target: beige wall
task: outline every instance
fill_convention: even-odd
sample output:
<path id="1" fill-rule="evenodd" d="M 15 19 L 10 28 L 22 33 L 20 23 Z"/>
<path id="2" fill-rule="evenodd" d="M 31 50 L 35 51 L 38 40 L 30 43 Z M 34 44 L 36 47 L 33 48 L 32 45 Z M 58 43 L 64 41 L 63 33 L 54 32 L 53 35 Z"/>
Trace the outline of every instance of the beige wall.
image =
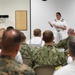
<path id="1" fill-rule="evenodd" d="M 27 38 L 27 41 L 30 37 L 30 6 L 29 1 L 31 0 L 0 0 L 0 16 L 1 14 L 4 15 L 9 15 L 9 17 L 6 21 L 6 22 L 1 24 L 0 22 L 0 28 L 6 28 L 8 26 L 13 26 L 15 29 L 15 11 L 18 10 L 27 10 L 27 15 L 28 23 L 27 21 L 28 25 L 27 28 L 29 29 L 27 31 L 23 31 Z"/>

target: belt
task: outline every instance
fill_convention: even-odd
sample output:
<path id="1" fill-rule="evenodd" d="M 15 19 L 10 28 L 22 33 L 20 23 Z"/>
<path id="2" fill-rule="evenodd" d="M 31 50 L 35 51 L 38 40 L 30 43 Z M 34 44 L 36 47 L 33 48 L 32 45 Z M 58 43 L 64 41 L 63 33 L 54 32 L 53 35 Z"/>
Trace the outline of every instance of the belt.
<path id="1" fill-rule="evenodd" d="M 63 31 L 65 30 L 57 30 L 57 32 Z"/>
<path id="2" fill-rule="evenodd" d="M 57 32 L 60 32 L 60 30 L 57 30 Z"/>

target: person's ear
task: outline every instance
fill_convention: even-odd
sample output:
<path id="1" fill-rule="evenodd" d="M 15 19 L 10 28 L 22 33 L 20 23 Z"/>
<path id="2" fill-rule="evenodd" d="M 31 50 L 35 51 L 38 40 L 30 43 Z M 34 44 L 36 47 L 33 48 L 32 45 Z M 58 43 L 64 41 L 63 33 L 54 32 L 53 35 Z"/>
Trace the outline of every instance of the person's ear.
<path id="1" fill-rule="evenodd" d="M 26 38 L 24 40 L 26 43 Z"/>
<path id="2" fill-rule="evenodd" d="M 70 49 L 68 52 L 69 57 L 70 56 L 72 55 Z"/>
<path id="3" fill-rule="evenodd" d="M 53 37 L 53 41 L 55 38 L 56 37 Z"/>
<path id="4" fill-rule="evenodd" d="M 19 51 L 20 45 L 20 44 L 16 46 L 16 53 Z"/>

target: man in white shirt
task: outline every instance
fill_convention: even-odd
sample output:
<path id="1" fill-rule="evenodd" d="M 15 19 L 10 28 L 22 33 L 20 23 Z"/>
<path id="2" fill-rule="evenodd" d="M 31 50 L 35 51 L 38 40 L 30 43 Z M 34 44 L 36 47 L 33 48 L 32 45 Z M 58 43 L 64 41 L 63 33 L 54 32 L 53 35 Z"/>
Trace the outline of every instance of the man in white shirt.
<path id="1" fill-rule="evenodd" d="M 59 41 L 66 38 L 65 35 L 66 35 L 65 31 L 67 27 L 66 21 L 61 17 L 61 13 L 59 12 L 56 13 L 56 18 L 53 22 L 52 25 L 49 21 L 48 24 L 49 22 L 50 26 L 55 28 L 54 35 L 55 33 L 55 43 L 59 43 Z"/>
<path id="2" fill-rule="evenodd" d="M 39 29 L 35 29 L 34 32 L 33 36 L 34 34 L 34 38 L 31 39 L 26 42 L 29 46 L 30 45 L 34 46 L 38 48 L 44 45 L 44 42 L 41 38 L 41 30 Z"/>
<path id="3" fill-rule="evenodd" d="M 71 56 L 73 60 L 72 62 L 65 66 L 56 71 L 55 71 L 54 75 L 75 75 L 75 36 L 71 36 L 73 37 L 70 37 L 68 43 L 69 49 L 69 53 Z"/>

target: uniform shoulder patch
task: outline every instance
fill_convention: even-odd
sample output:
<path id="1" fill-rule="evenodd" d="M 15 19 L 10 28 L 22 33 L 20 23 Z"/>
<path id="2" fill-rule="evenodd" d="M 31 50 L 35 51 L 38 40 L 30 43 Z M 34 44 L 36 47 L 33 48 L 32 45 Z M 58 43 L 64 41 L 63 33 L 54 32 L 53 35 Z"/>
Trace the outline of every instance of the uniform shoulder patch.
<path id="1" fill-rule="evenodd" d="M 61 21 L 62 22 L 65 20 L 62 18 Z"/>
<path id="2" fill-rule="evenodd" d="M 57 19 L 53 20 L 56 22 L 57 22 Z"/>

